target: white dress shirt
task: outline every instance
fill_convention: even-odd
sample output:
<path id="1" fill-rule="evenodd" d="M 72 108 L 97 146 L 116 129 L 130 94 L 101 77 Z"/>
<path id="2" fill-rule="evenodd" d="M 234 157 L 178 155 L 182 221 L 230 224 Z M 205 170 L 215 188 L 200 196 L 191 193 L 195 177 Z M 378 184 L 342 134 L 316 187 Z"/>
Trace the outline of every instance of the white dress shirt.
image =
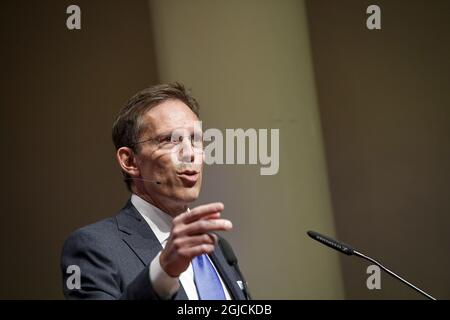
<path id="1" fill-rule="evenodd" d="M 199 299 L 194 279 L 192 264 L 190 264 L 186 271 L 180 274 L 179 278 L 172 277 L 165 272 L 161 266 L 159 259 L 160 253 L 150 262 L 149 274 L 150 280 L 154 289 L 161 299 L 168 299 L 179 290 L 181 283 L 189 300 L 197 300 Z M 131 202 L 147 223 L 164 249 L 170 234 L 172 223 L 172 217 L 156 207 L 134 194 L 131 196 Z M 211 260 L 211 262 L 219 278 L 227 300 L 232 300 L 228 291 L 214 265 Z"/>

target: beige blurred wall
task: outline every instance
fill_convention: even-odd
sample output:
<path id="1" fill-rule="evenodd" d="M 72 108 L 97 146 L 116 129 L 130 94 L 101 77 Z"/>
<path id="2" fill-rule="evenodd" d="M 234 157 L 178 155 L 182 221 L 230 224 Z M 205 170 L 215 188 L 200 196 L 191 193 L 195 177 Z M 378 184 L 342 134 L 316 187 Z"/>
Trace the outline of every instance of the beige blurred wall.
<path id="1" fill-rule="evenodd" d="M 445 0 L 424 1 L 420 0 L 372 1 L 350 0 L 335 1 L 313 0 L 307 2 L 321 116 L 323 126 L 335 218 L 339 238 L 353 245 L 361 251 L 372 255 L 406 278 L 439 298 L 450 298 L 450 196 L 450 41 L 450 2 Z M 421 296 L 383 273 L 380 290 L 369 291 L 366 286 L 366 262 L 343 256 L 342 260 L 347 297 L 355 299 L 415 299 Z M 382 30 L 368 31 L 365 24 L 367 7 L 375 3 L 381 7 Z"/>
<path id="2" fill-rule="evenodd" d="M 255 298 L 266 299 L 338 299 L 344 297 L 341 274 L 337 254 L 320 250 L 305 234 L 308 229 L 316 229 L 329 234 L 335 234 L 330 203 L 308 35 L 305 7 L 303 1 L 176 1 L 150 1 L 150 7 L 159 77 L 162 82 L 179 80 L 191 87 L 201 103 L 201 114 L 204 128 L 244 128 L 280 128 L 280 162 L 278 175 L 261 176 L 257 165 L 215 165 L 207 167 L 202 196 L 199 202 L 224 201 L 226 209 L 224 214 L 234 222 L 235 230 L 226 236 L 234 246 Z"/>
<path id="3" fill-rule="evenodd" d="M 72 1 L 4 1 L 0 12 L 1 52 L 0 139 L 2 172 L 0 242 L 1 259 L 0 270 L 0 299 L 58 299 L 63 297 L 59 260 L 60 251 L 65 238 L 75 229 L 116 213 L 128 198 L 114 155 L 114 148 L 110 138 L 113 119 L 123 103 L 138 90 L 156 82 L 156 76 L 148 17 L 148 1 L 75 1 L 82 9 L 82 30 L 69 32 L 66 27 L 66 9 Z"/>
<path id="4" fill-rule="evenodd" d="M 65 28 L 66 8 L 72 1 L 5 1 L 0 12 L 1 67 L 0 124 L 3 175 L 0 235 L 0 298 L 62 298 L 58 258 L 64 238 L 76 228 L 114 214 L 128 197 L 116 164 L 110 136 L 111 124 L 122 103 L 138 89 L 160 81 L 179 80 L 186 82 L 200 99 L 205 128 L 280 128 L 280 170 L 277 176 L 259 176 L 259 166 L 208 166 L 201 202 L 221 200 L 227 205 L 225 215 L 235 222 L 235 231 L 225 236 L 233 243 L 255 298 L 418 298 L 415 294 L 383 275 L 381 292 L 369 292 L 366 287 L 365 263 L 342 256 L 342 272 L 336 253 L 307 239 L 304 232 L 312 228 L 338 237 L 373 255 L 440 298 L 450 298 L 448 269 L 450 162 L 449 74 L 448 1 L 376 1 L 382 6 L 383 31 L 369 34 L 364 26 L 367 1 L 307 1 L 307 12 L 302 1 L 115 1 L 76 1 L 82 8 L 82 31 L 70 32 Z M 329 178 L 327 174 L 322 141 L 322 129 Z M 332 208 L 329 199 L 328 178 L 331 186 Z"/>
<path id="5" fill-rule="evenodd" d="M 113 119 L 124 101 L 139 89 L 159 81 L 179 80 L 187 83 L 199 98 L 206 127 L 229 128 L 279 128 L 281 140 L 280 170 L 277 176 L 260 177 L 259 166 L 226 166 L 208 167 L 201 202 L 221 200 L 227 205 L 226 215 L 235 222 L 235 230 L 228 237 L 234 245 L 256 298 L 343 298 L 342 280 L 336 256 L 318 250 L 305 236 L 306 229 L 315 227 L 333 235 L 333 229 L 311 65 L 303 2 L 287 1 L 280 4 L 276 1 L 260 2 L 176 2 L 153 3 L 151 16 L 148 1 L 76 1 L 82 11 L 82 30 L 67 31 L 65 10 L 71 1 L 39 1 L 10 1 L 2 4 L 1 19 L 2 64 L 1 135 L 3 175 L 2 200 L 0 298 L 21 299 L 62 298 L 59 265 L 60 248 L 68 234 L 75 229 L 116 213 L 128 197 L 115 161 L 110 135 Z M 160 54 L 155 62 L 155 50 Z"/>

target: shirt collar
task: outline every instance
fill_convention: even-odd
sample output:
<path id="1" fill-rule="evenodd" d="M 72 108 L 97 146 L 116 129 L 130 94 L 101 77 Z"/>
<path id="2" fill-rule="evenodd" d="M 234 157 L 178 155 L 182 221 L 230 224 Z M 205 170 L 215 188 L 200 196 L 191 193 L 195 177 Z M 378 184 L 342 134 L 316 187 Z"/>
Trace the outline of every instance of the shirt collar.
<path id="1" fill-rule="evenodd" d="M 172 225 L 172 217 L 155 206 L 151 204 L 135 194 L 131 195 L 131 201 L 133 205 L 141 215 L 150 227 L 154 233 L 160 243 L 163 244 L 169 237 Z"/>

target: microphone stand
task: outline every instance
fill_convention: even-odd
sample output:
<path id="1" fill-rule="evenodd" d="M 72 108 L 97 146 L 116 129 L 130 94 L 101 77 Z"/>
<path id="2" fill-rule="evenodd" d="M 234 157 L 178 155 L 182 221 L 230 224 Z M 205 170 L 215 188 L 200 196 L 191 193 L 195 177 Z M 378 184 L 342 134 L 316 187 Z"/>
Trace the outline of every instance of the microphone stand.
<path id="1" fill-rule="evenodd" d="M 355 255 L 363 259 L 370 261 L 378 266 L 390 275 L 426 297 L 431 300 L 436 300 L 435 298 L 419 288 L 415 286 L 392 271 L 385 267 L 380 263 L 372 258 L 361 253 L 352 248 L 350 245 L 340 242 L 332 238 L 325 236 L 314 231 L 308 231 L 307 234 L 313 239 L 333 249 L 350 256 Z"/>
<path id="2" fill-rule="evenodd" d="M 382 264 L 378 262 L 374 259 L 363 254 L 353 249 L 353 254 L 359 257 L 369 261 L 377 265 L 378 266 L 390 275 L 395 278 L 399 280 L 413 289 L 418 292 L 425 296 L 429 299 L 432 300 L 436 300 L 436 298 L 435 298 L 419 288 L 412 284 L 395 273 L 382 265 Z"/>

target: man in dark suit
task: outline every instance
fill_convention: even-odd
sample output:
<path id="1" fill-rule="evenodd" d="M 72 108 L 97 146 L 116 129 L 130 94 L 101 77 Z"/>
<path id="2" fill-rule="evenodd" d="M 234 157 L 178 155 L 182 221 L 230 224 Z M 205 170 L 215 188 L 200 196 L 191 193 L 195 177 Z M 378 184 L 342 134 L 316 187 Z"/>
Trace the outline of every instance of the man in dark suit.
<path id="1" fill-rule="evenodd" d="M 156 86 L 142 90 L 130 99 L 118 115 L 113 127 L 113 139 L 116 149 L 116 156 L 128 188 L 133 195 L 118 215 L 82 228 L 71 234 L 64 244 L 61 259 L 64 295 L 70 299 L 208 299 L 248 299 L 245 282 L 240 272 L 233 254 L 225 240 L 216 235 L 215 231 L 229 231 L 232 227 L 231 222 L 220 217 L 224 207 L 222 203 L 212 203 L 190 209 L 188 205 L 198 198 L 202 180 L 203 158 L 203 140 L 198 115 L 198 103 L 181 84 L 176 83 Z"/>

